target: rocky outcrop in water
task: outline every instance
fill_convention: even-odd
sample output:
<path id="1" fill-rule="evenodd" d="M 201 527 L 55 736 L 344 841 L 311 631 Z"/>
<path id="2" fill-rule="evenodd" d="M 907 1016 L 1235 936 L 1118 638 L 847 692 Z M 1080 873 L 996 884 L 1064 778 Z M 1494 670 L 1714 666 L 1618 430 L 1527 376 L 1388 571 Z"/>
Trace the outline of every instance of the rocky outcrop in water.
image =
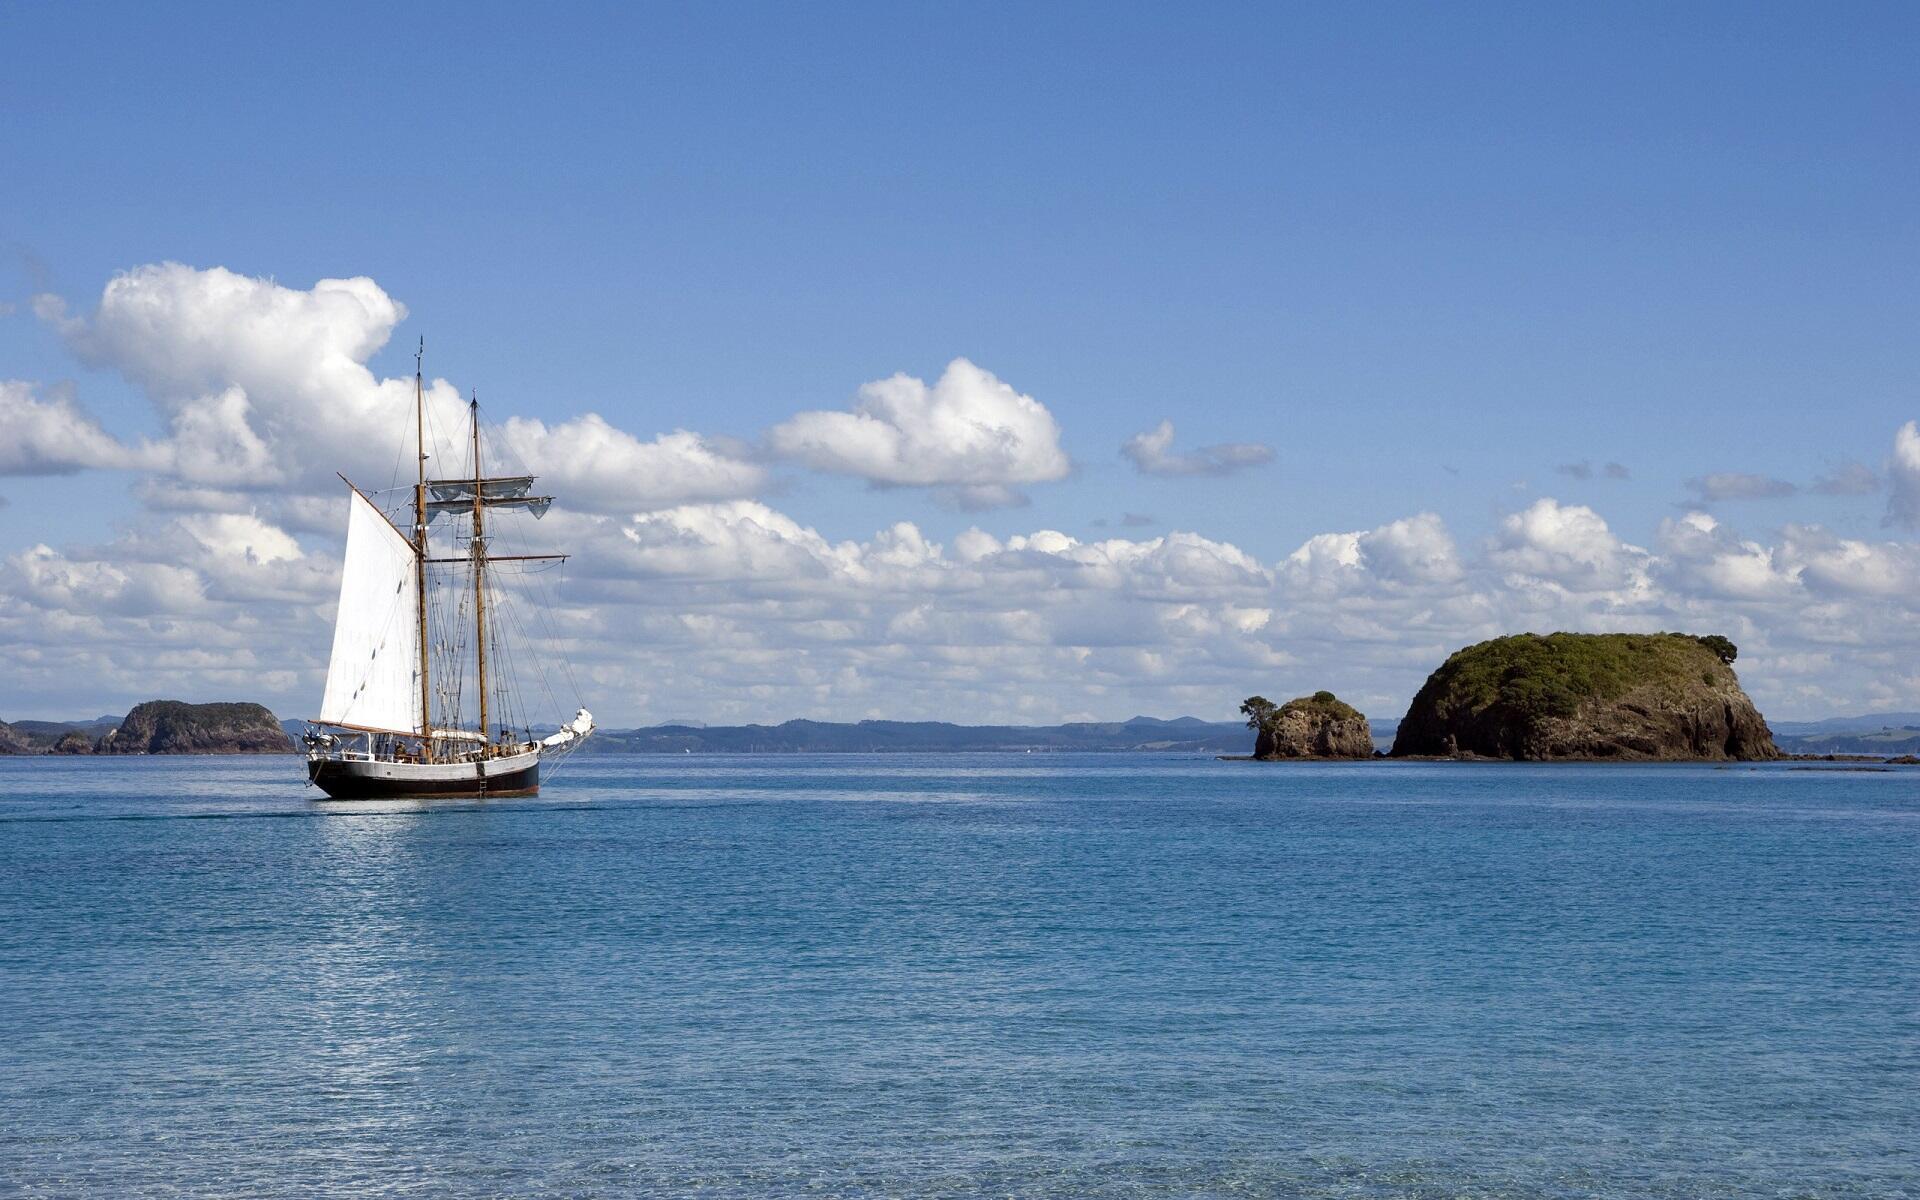
<path id="1" fill-rule="evenodd" d="M 208 754 L 291 753 L 295 748 L 272 712 L 259 704 L 242 702 L 197 704 L 165 700 L 136 705 L 119 727 L 100 738 L 94 751 L 103 754 Z"/>
<path id="2" fill-rule="evenodd" d="M 1393 755 L 1453 755 L 1537 761 L 1560 759 L 1686 760 L 1772 759 L 1781 757 L 1764 719 L 1743 690 L 1731 666 L 1738 651 L 1725 637 L 1675 634 L 1525 634 L 1495 639 L 1459 650 L 1427 679 L 1397 731 Z"/>
<path id="3" fill-rule="evenodd" d="M 1260 697 L 1251 697 L 1241 706 L 1256 734 L 1254 757 L 1261 760 L 1298 759 L 1348 759 L 1372 757 L 1375 748 L 1367 718 L 1326 690 L 1276 706 Z"/>
<path id="4" fill-rule="evenodd" d="M 84 733 L 77 730 L 72 730 L 60 735 L 49 748 L 48 753 L 62 755 L 88 755 L 94 753 L 94 742 Z"/>
<path id="5" fill-rule="evenodd" d="M 0 755 L 28 754 L 36 752 L 26 735 L 6 722 L 0 722 Z"/>

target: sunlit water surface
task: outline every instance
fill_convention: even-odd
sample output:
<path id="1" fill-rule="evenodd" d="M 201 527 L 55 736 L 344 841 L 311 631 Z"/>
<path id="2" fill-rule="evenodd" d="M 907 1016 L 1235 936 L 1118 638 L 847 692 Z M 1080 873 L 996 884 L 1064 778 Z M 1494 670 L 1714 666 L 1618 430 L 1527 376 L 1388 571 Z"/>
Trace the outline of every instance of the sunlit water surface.
<path id="1" fill-rule="evenodd" d="M 1920 1179 L 1920 774 L 1655 767 L 1384 765 L 1270 766 L 1145 756 L 578 757 L 534 800 L 360 805 L 315 802 L 295 759 L 0 760 L 0 1191 L 18 1195 L 615 1195 L 1564 1197 L 1915 1196 Z"/>

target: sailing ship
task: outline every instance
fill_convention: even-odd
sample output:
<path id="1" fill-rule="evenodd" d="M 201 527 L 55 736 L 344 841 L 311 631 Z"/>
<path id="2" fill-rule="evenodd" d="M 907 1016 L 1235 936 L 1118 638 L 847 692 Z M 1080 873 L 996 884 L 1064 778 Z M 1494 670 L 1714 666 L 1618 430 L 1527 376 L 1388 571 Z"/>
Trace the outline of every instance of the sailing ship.
<path id="1" fill-rule="evenodd" d="M 457 478 L 429 478 L 424 394 L 419 355 L 415 356 L 415 477 L 411 484 L 410 529 L 404 529 L 367 493 L 347 479 L 349 516 L 338 612 L 321 712 L 305 735 L 309 781 L 336 799 L 527 796 L 538 793 L 541 763 L 572 753 L 595 728 L 585 707 L 544 737 L 523 721 L 517 689 L 502 667 L 504 635 L 519 622 L 502 619 L 504 597 L 495 577 L 505 564 L 557 563 L 565 554 L 493 554 L 488 521 L 496 514 L 517 511 L 542 517 L 554 498 L 533 493 L 533 476 L 485 474 L 477 397 L 469 402 L 471 470 Z M 429 527 L 444 517 L 448 552 L 436 556 L 429 540 Z M 470 680 L 474 704 L 464 703 Z"/>

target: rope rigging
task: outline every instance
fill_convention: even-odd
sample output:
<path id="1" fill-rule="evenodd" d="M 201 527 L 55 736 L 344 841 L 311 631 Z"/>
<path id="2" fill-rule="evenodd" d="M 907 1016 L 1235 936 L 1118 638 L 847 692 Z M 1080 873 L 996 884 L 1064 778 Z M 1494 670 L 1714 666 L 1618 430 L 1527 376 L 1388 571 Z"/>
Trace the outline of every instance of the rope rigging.
<path id="1" fill-rule="evenodd" d="M 554 497 L 532 494 L 532 473 L 489 475 L 487 447 L 495 432 L 481 420 L 477 396 L 470 399 L 457 430 L 447 428 L 452 411 L 438 382 L 430 405 L 416 354 L 412 446 L 398 440 L 388 483 L 372 506 L 391 528 L 350 523 L 341 607 L 322 723 L 350 733 L 308 733 L 309 779 L 333 797 L 356 798 L 410 793 L 414 787 L 436 795 L 529 794 L 538 787 L 539 763 L 565 761 L 594 729 L 565 658 L 561 667 L 574 693 L 575 712 L 561 724 L 535 725 L 529 704 L 563 715 L 546 660 L 567 645 L 546 609 L 554 602 L 547 575 L 565 556 L 519 552 L 522 532 L 503 517 L 519 511 L 544 516 Z M 352 710 L 335 697 L 351 671 L 363 676 L 368 724 L 348 724 Z M 391 654 L 381 657 L 380 628 L 409 625 L 405 646 L 417 660 L 405 671 Z M 520 611 L 531 600 L 538 623 Z M 352 510 L 363 524 L 368 508 Z M 522 684 L 537 682 L 537 696 Z"/>
<path id="2" fill-rule="evenodd" d="M 492 514 L 476 554 L 473 515 L 456 508 L 429 513 L 429 554 L 438 559 L 426 568 L 431 709 L 430 722 L 436 729 L 471 730 L 491 737 L 504 731 L 527 742 L 550 725 L 535 725 L 528 702 L 557 718 L 581 706 L 582 694 L 567 655 L 572 640 L 562 635 L 550 610 L 559 602 L 551 578 L 564 559 L 539 559 L 520 525 Z M 489 456 L 510 476 L 531 475 L 480 416 L 476 402 L 471 410 L 476 426 L 459 439 L 466 452 L 451 451 L 430 404 L 423 408 L 423 451 L 430 461 L 462 461 L 464 469 L 458 477 L 447 471 L 441 477 L 483 478 Z M 400 527 L 410 525 L 413 485 L 400 481 L 404 447 L 393 465 L 392 484 L 378 492 L 392 502 L 390 512 Z M 483 623 L 486 643 L 488 728 L 479 728 L 478 638 Z M 557 658 L 559 679 L 549 669 L 549 660 Z M 476 621 L 476 603 L 485 610 L 484 622 Z M 476 468 L 475 441 L 481 462 Z"/>

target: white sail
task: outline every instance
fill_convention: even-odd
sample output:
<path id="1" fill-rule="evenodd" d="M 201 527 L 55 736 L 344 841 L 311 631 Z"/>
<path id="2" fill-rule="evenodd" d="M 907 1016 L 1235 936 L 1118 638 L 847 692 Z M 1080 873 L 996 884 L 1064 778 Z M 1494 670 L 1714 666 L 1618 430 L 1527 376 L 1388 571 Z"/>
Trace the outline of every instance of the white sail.
<path id="1" fill-rule="evenodd" d="M 418 579 L 415 548 L 376 507 L 356 490 L 352 496 L 339 608 L 320 721 L 398 731 L 415 731 L 422 728 L 418 623 Z"/>

